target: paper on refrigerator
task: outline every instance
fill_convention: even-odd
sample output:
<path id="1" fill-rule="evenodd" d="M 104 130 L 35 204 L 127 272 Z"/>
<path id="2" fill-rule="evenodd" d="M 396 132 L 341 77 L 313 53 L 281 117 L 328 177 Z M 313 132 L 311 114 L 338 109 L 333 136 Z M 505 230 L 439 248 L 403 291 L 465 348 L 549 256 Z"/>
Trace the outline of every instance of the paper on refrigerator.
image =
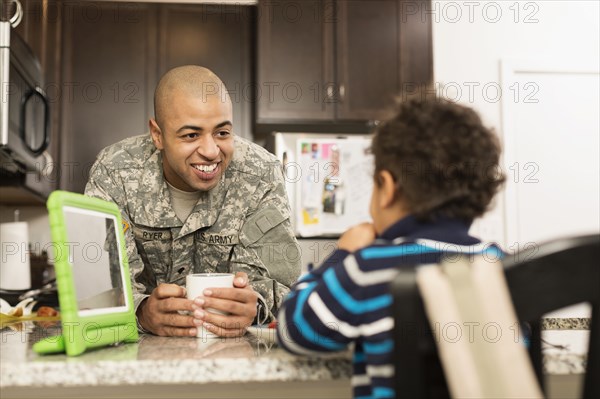
<path id="1" fill-rule="evenodd" d="M 373 181 L 373 157 L 368 151 L 371 141 L 363 137 L 338 139 L 324 138 L 299 139 L 296 143 L 295 166 L 300 170 L 296 175 L 298 180 L 295 185 L 295 196 L 297 200 L 295 209 L 296 229 L 300 236 L 338 235 L 353 225 L 370 220 L 369 205 Z"/>

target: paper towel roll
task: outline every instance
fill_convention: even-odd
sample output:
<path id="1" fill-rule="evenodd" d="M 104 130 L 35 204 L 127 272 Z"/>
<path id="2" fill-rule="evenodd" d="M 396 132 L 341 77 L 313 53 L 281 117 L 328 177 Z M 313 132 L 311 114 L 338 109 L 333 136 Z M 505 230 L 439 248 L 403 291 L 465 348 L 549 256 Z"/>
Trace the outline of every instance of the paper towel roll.
<path id="1" fill-rule="evenodd" d="M 0 289 L 15 290 L 29 289 L 31 285 L 30 260 L 30 254 L 28 246 L 29 241 L 28 230 L 28 225 L 26 222 L 0 223 L 0 243 L 1 247 L 0 262 Z"/>

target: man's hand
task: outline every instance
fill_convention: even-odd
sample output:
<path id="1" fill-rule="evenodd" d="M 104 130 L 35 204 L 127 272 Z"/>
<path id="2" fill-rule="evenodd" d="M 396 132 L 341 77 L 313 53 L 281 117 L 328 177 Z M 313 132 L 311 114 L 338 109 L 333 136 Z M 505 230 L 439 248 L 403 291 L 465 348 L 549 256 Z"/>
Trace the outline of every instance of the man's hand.
<path id="1" fill-rule="evenodd" d="M 362 223 L 351 228 L 342 235 L 338 241 L 338 249 L 344 249 L 350 252 L 354 252 L 357 250 L 367 246 L 375 240 L 376 236 L 376 232 L 373 224 L 369 223 Z"/>
<path id="2" fill-rule="evenodd" d="M 199 307 L 195 306 L 193 301 L 186 299 L 186 292 L 184 288 L 174 284 L 161 284 L 155 288 L 150 296 L 141 303 L 137 310 L 136 314 L 141 325 L 147 330 L 159 336 L 196 336 L 197 331 L 192 316 L 180 314 L 179 311 L 187 311 L 192 312 Z"/>
<path id="3" fill-rule="evenodd" d="M 194 323 L 199 326 L 203 327 L 219 336 L 228 337 L 234 337 L 243 335 L 247 327 L 251 325 L 257 313 L 257 294 L 248 283 L 248 277 L 246 273 L 238 272 L 234 279 L 234 288 L 215 288 L 204 291 L 204 296 L 195 299 L 193 304 L 201 308 L 194 311 Z M 230 314 L 224 315 L 213 313 L 206 310 L 210 308 Z"/>

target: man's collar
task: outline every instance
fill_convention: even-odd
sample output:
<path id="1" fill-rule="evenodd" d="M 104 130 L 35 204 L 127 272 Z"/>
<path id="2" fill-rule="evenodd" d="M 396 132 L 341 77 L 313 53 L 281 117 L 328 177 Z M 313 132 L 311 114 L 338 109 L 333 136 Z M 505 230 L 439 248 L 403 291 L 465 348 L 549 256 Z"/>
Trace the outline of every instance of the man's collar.
<path id="1" fill-rule="evenodd" d="M 169 192 L 163 177 L 162 164 L 162 158 L 159 150 L 155 150 L 153 154 L 146 161 L 143 171 L 140 176 L 140 180 L 137 193 L 132 194 L 140 199 L 136 204 L 136 209 L 131 210 L 135 215 L 134 220 L 138 223 L 148 226 L 160 228 L 176 227 L 181 226 L 181 222 L 177 217 L 173 209 Z"/>
<path id="2" fill-rule="evenodd" d="M 231 180 L 231 173 L 228 167 L 215 188 L 205 192 L 202 192 L 193 210 L 180 231 L 179 236 L 183 236 L 199 229 L 213 225 L 216 221 L 220 212 L 224 205 L 226 196 Z"/>

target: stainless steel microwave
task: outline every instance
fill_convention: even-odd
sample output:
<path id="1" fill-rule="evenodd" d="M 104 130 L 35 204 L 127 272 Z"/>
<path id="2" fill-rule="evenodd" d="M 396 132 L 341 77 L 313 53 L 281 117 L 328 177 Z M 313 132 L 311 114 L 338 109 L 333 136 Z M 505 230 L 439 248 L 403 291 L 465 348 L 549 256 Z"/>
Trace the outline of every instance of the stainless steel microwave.
<path id="1" fill-rule="evenodd" d="M 48 146 L 50 138 L 49 125 L 49 107 L 48 100 L 42 88 L 44 83 L 42 70 L 39 62 L 25 42 L 15 33 L 11 31 L 11 24 L 7 21 L 0 21 L 0 28 L 0 149 L 4 154 L 4 158 L 12 160 L 18 168 L 24 172 L 30 172 L 43 170 L 48 159 L 43 154 Z"/>

